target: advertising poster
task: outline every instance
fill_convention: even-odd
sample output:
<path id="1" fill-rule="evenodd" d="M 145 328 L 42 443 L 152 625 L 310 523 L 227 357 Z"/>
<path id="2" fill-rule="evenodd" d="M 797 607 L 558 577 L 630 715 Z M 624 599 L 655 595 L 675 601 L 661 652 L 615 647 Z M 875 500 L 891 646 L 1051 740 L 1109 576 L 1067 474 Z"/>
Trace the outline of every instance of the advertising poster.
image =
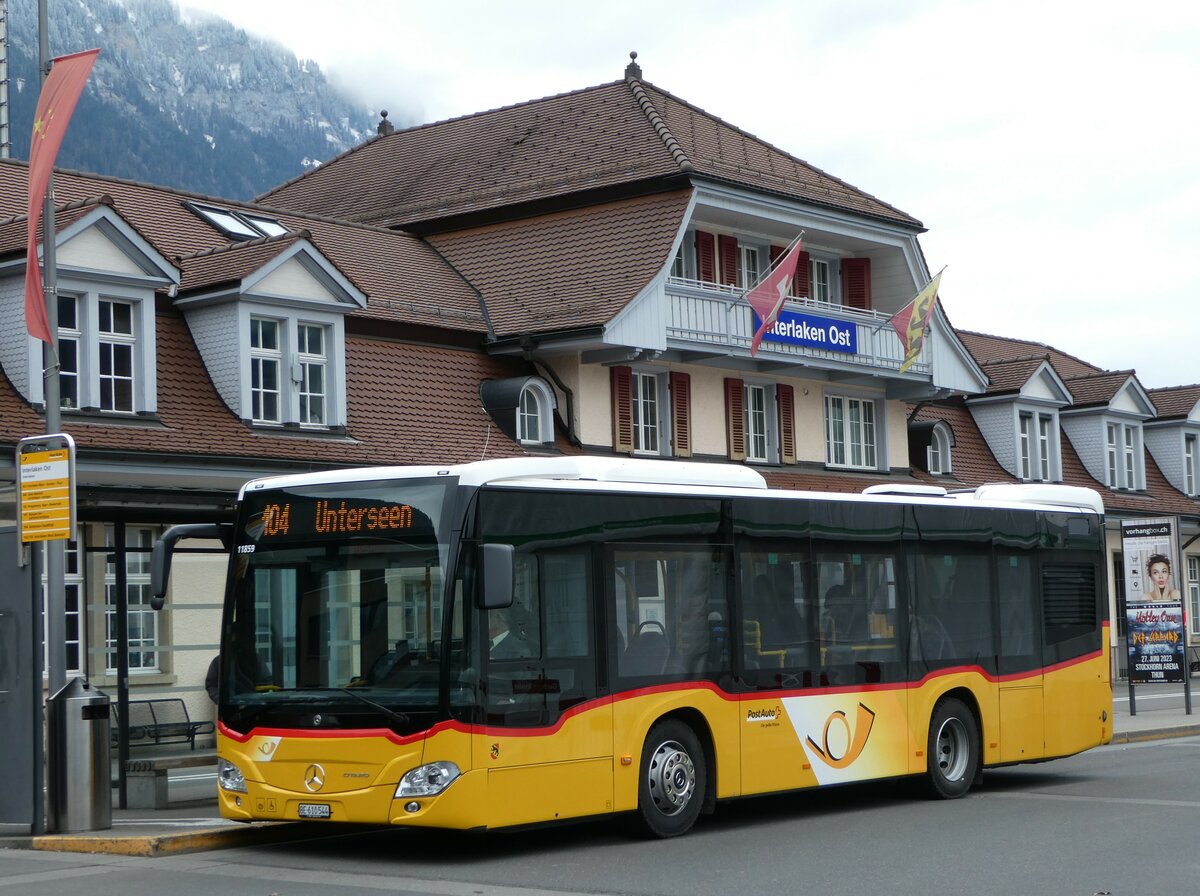
<path id="1" fill-rule="evenodd" d="M 1185 633 L 1181 595 L 1176 583 L 1177 543 L 1175 519 L 1157 519 L 1122 521 L 1121 526 L 1125 584 L 1130 682 L 1134 684 L 1155 683 L 1182 683 L 1185 675 Z"/>

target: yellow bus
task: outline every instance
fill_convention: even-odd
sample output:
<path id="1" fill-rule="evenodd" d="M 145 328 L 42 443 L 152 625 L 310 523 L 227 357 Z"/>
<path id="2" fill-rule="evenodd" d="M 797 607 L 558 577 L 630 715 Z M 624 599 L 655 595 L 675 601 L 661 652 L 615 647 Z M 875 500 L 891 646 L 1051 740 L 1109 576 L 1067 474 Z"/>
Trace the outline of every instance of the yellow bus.
<path id="1" fill-rule="evenodd" d="M 359 469 L 252 481 L 244 487 L 233 527 L 184 526 L 168 531 L 154 553 L 154 590 L 164 594 L 173 546 L 181 537 L 220 534 L 231 555 L 221 634 L 218 723 L 219 801 L 223 817 L 244 820 L 316 819 L 460 829 L 489 829 L 624 812 L 653 837 L 680 835 L 723 800 L 873 779 L 923 775 L 933 796 L 964 796 L 986 768 L 1066 756 L 1109 742 L 1112 733 L 1101 500 L 1091 489 L 1007 483 L 959 493 L 923 486 L 874 487 L 855 495 L 779 491 L 749 467 L 627 458 L 560 457 L 495 460 L 457 466 Z"/>

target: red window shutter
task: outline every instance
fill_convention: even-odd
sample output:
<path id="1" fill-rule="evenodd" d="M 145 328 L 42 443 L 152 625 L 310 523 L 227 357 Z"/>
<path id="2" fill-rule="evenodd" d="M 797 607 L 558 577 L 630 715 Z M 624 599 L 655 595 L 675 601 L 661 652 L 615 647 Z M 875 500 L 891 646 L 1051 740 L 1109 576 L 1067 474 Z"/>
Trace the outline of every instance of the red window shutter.
<path id="1" fill-rule="evenodd" d="M 732 460 L 742 461 L 746 459 L 744 382 L 740 379 L 727 377 L 724 381 L 725 390 L 728 457 Z"/>
<path id="2" fill-rule="evenodd" d="M 715 239 L 712 233 L 697 231 L 695 236 L 697 265 L 697 276 L 700 281 L 716 283 L 716 264 Z"/>
<path id="3" fill-rule="evenodd" d="M 736 238 L 728 235 L 718 235 L 718 250 L 720 265 L 720 278 L 719 282 L 725 285 L 736 286 L 738 282 L 738 244 Z"/>
<path id="4" fill-rule="evenodd" d="M 634 439 L 632 417 L 632 369 L 624 366 L 615 366 L 610 369 L 611 375 L 613 429 L 613 448 L 615 452 L 630 454 L 634 451 Z"/>
<path id="5" fill-rule="evenodd" d="M 769 248 L 769 263 L 772 268 L 783 252 L 783 248 L 772 244 Z"/>
<path id="6" fill-rule="evenodd" d="M 843 259 L 842 267 L 843 305 L 860 310 L 871 310 L 872 306 L 870 258 Z"/>
<path id="7" fill-rule="evenodd" d="M 779 417 L 780 448 L 781 462 L 787 464 L 796 464 L 794 390 L 793 386 L 780 384 L 776 388 Z"/>
<path id="8" fill-rule="evenodd" d="M 804 251 L 798 253 L 792 295 L 799 297 L 811 298 L 811 273 L 810 254 Z"/>
<path id="9" fill-rule="evenodd" d="M 669 378 L 669 387 L 671 399 L 673 454 L 678 457 L 692 457 L 690 425 L 690 374 L 672 371 Z"/>

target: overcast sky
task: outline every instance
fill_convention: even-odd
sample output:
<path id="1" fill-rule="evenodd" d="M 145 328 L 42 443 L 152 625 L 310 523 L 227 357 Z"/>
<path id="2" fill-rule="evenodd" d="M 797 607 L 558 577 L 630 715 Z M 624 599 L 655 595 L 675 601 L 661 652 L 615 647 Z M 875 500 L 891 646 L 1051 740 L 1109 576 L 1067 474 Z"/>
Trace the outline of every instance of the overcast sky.
<path id="1" fill-rule="evenodd" d="M 374 111 L 387 108 L 397 125 L 440 120 L 619 79 L 635 49 L 644 79 L 913 215 L 929 229 L 921 239 L 931 273 L 946 266 L 940 297 L 952 324 L 961 329 L 1044 342 L 1106 369 L 1134 369 L 1145 388 L 1200 383 L 1200 2 L 1081 0 L 785 0 L 548 2 L 341 0 L 176 0 L 185 8 L 208 10 L 319 63 L 328 78 Z"/>

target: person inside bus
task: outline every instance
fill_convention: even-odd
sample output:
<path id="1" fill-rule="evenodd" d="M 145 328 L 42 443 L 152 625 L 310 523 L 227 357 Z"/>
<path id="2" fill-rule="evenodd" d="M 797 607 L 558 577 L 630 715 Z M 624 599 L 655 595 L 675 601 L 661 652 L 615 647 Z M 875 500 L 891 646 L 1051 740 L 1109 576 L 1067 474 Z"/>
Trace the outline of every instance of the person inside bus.
<path id="1" fill-rule="evenodd" d="M 532 646 L 516 626 L 512 624 L 512 607 L 489 611 L 489 657 L 494 660 L 518 659 L 531 657 L 534 653 Z"/>

